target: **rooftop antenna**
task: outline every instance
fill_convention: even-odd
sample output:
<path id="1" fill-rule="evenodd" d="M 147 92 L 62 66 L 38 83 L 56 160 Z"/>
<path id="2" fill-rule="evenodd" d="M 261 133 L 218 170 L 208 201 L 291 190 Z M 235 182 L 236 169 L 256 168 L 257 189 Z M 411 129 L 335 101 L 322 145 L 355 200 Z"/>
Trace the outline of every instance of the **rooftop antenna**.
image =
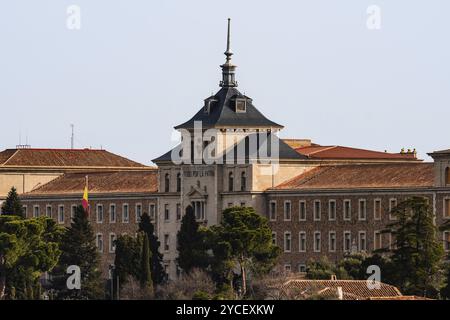
<path id="1" fill-rule="evenodd" d="M 32 147 L 28 144 L 28 134 L 26 134 L 26 144 L 22 144 L 21 138 L 22 140 L 21 131 L 19 131 L 19 143 L 20 144 L 16 145 L 16 149 L 27 149 Z"/>
<path id="2" fill-rule="evenodd" d="M 74 124 L 69 125 L 71 126 L 71 149 L 74 149 Z"/>

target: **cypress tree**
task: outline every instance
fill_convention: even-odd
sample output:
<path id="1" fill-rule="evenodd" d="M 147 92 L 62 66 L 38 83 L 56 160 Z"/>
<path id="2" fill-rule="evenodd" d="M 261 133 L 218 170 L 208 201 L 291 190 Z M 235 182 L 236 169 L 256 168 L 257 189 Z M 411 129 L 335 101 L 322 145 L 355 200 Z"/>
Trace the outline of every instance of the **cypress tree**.
<path id="1" fill-rule="evenodd" d="M 99 269 L 99 254 L 96 245 L 94 232 L 89 222 L 88 215 L 80 204 L 75 210 L 73 220 L 70 227 L 66 231 L 63 237 L 60 247 L 62 252 L 56 274 L 55 288 L 57 291 L 57 297 L 61 299 L 99 299 L 103 297 L 103 285 L 100 277 L 101 273 Z M 66 286 L 66 281 L 69 275 L 66 274 L 67 267 L 71 265 L 75 265 L 80 267 L 81 273 L 81 290 L 68 290 Z"/>
<path id="2" fill-rule="evenodd" d="M 149 241 L 148 237 L 146 233 L 143 233 L 143 241 L 141 257 L 141 267 L 140 282 L 141 288 L 145 290 L 145 291 L 152 292 L 153 290 L 150 265 L 150 260 L 151 254 L 149 246 Z"/>
<path id="3" fill-rule="evenodd" d="M 149 244 L 151 253 L 151 272 L 152 280 L 154 284 L 162 284 L 167 279 L 167 275 L 164 269 L 163 262 L 163 255 L 159 251 L 160 243 L 154 231 L 154 226 L 152 223 L 148 214 L 144 212 L 141 218 L 139 225 L 139 231 L 145 232 L 149 240 Z"/>
<path id="4" fill-rule="evenodd" d="M 179 266 L 185 273 L 189 273 L 192 269 L 197 268 L 203 269 L 207 267 L 209 263 L 209 260 L 206 252 L 206 248 L 204 236 L 199 230 L 200 226 L 196 220 L 192 206 L 188 206 L 185 214 L 182 219 L 180 229 L 177 235 L 177 245 L 178 255 L 177 262 Z"/>
<path id="5" fill-rule="evenodd" d="M 391 252 L 393 283 L 397 285 L 404 294 L 416 295 L 432 297 L 437 297 L 441 283 L 441 265 L 444 254 L 442 243 L 438 239 L 438 229 L 434 222 L 434 215 L 430 207 L 426 198 L 420 197 L 413 197 L 401 203 L 390 212 L 397 218 L 397 221 L 389 225 L 390 231 L 395 237 L 395 245 Z"/>
<path id="6" fill-rule="evenodd" d="M 15 187 L 12 187 L 7 196 L 1 208 L 2 214 L 9 215 L 14 215 L 22 217 L 24 217 L 23 207 L 22 206 L 19 196 Z"/>

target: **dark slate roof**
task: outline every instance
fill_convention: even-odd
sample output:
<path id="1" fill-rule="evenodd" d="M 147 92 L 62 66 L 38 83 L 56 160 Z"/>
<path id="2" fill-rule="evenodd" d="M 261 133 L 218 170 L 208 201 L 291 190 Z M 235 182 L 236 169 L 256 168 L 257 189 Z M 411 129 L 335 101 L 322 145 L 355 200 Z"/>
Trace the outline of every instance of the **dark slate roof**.
<path id="1" fill-rule="evenodd" d="M 243 95 L 234 87 L 223 87 L 212 97 L 218 101 L 211 107 L 209 114 L 204 112 L 203 107 L 188 121 L 175 127 L 175 129 L 189 129 L 194 127 L 194 121 L 202 121 L 202 128 L 223 127 L 246 127 L 250 128 L 261 127 L 268 127 L 281 128 L 284 127 L 266 118 L 252 103 L 251 99 Z M 237 97 L 244 97 L 248 99 L 247 105 L 245 113 L 236 113 L 233 108 L 231 100 Z"/>
<path id="2" fill-rule="evenodd" d="M 435 156 L 440 157 L 438 156 L 443 156 L 450 155 L 450 149 L 446 149 L 448 150 L 433 151 L 435 152 L 429 153 L 427 154 L 432 157 Z"/>
<path id="3" fill-rule="evenodd" d="M 307 159 L 307 157 L 297 152 L 282 140 L 275 135 L 269 134 L 268 136 L 263 138 L 263 140 L 256 138 L 259 145 L 264 144 L 268 139 L 268 151 L 267 153 L 270 157 L 270 151 L 271 139 L 274 139 L 272 143 L 278 143 L 279 149 L 279 153 L 278 160 L 296 160 Z M 254 136 L 258 137 L 258 134 L 255 133 L 248 136 L 233 147 L 234 157 L 235 161 L 238 161 L 237 154 L 237 150 L 241 150 L 242 144 L 246 143 L 245 144 L 245 152 L 244 159 L 246 163 L 250 159 L 256 159 L 256 157 L 252 156 L 249 151 L 250 139 Z M 179 144 L 178 146 L 157 158 L 152 160 L 154 163 L 161 162 L 171 162 L 171 156 L 172 150 L 179 148 Z M 230 149 L 224 157 L 224 164 L 226 159 L 233 159 L 230 155 L 232 151 Z M 259 157 L 258 155 L 257 160 L 261 160 L 268 157 Z M 240 157 L 239 160 L 243 160 Z"/>

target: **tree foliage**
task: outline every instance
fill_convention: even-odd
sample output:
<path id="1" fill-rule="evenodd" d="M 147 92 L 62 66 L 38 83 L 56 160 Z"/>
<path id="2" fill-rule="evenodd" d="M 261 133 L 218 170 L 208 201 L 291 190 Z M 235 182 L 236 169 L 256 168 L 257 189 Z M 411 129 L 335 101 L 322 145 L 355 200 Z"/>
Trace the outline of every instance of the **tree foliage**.
<path id="1" fill-rule="evenodd" d="M 272 233 L 266 218 L 256 213 L 254 209 L 250 207 L 233 207 L 227 209 L 223 212 L 221 224 L 210 227 L 207 233 L 209 246 L 212 250 L 214 256 L 212 267 L 214 271 L 222 280 L 231 282 L 236 268 L 240 270 L 239 275 L 241 283 L 241 295 L 245 296 L 247 289 L 247 280 L 249 273 L 256 275 L 268 272 L 275 264 L 276 260 L 280 253 L 280 249 L 272 244 Z"/>
<path id="2" fill-rule="evenodd" d="M 71 225 L 66 230 L 64 234 L 60 245 L 62 252 L 57 268 L 53 274 L 54 280 L 54 286 L 57 291 L 56 296 L 60 299 L 100 299 L 104 297 L 104 290 L 99 267 L 100 259 L 94 233 L 87 214 L 81 205 L 76 207 Z M 67 268 L 72 265 L 79 266 L 81 271 L 81 290 L 69 290 L 66 285 L 68 274 L 66 274 Z"/>
<path id="3" fill-rule="evenodd" d="M 52 270 L 57 263 L 61 253 L 59 243 L 63 232 L 62 228 L 58 227 L 52 219 L 44 217 L 29 219 L 23 219 L 18 216 L 1 215 L 0 218 L 0 299 L 5 297 L 5 293 L 9 299 L 40 299 L 40 290 L 38 282 L 40 276 L 45 272 Z"/>
<path id="4" fill-rule="evenodd" d="M 24 216 L 24 212 L 19 196 L 15 187 L 12 187 L 7 196 L 7 197 L 2 205 L 1 212 L 5 215 L 12 215 L 19 216 L 23 218 Z"/>
<path id="5" fill-rule="evenodd" d="M 395 238 L 395 246 L 390 250 L 393 269 L 392 271 L 393 281 L 400 289 L 405 294 L 433 297 L 437 296 L 439 287 L 441 286 L 441 263 L 444 256 L 444 252 L 442 244 L 438 239 L 438 229 L 434 222 L 434 215 L 426 198 L 420 197 L 413 197 L 397 205 L 391 212 L 396 218 L 396 221 L 388 226 L 391 233 Z"/>
<path id="6" fill-rule="evenodd" d="M 205 269 L 209 264 L 209 257 L 206 252 L 205 236 L 203 232 L 201 232 L 199 223 L 196 220 L 192 206 L 188 206 L 185 214 L 182 219 L 180 229 L 177 234 L 177 245 L 178 255 L 177 262 L 179 266 L 185 273 L 189 273 L 192 269 L 196 268 Z"/>
<path id="7" fill-rule="evenodd" d="M 145 232 L 149 240 L 149 244 L 151 253 L 151 273 L 153 284 L 158 285 L 164 283 L 167 279 L 167 274 L 164 269 L 163 262 L 163 255 L 159 252 L 160 242 L 155 234 L 154 227 L 148 214 L 144 213 L 141 218 L 139 225 L 139 231 Z"/>

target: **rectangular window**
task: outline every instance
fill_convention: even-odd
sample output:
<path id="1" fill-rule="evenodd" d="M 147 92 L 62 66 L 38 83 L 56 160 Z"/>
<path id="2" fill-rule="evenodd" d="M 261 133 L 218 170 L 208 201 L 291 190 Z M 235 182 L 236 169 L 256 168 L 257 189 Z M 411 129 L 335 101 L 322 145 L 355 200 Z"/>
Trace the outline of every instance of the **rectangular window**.
<path id="1" fill-rule="evenodd" d="M 164 219 L 165 221 L 169 221 L 170 219 L 170 215 L 169 204 L 165 204 L 164 207 Z"/>
<path id="2" fill-rule="evenodd" d="M 71 214 L 70 212 L 71 222 L 73 222 L 74 221 L 76 209 L 77 207 L 76 205 L 72 205 L 71 208 Z"/>
<path id="3" fill-rule="evenodd" d="M 291 272 L 291 264 L 285 264 L 284 266 L 284 270 L 286 274 L 292 273 Z"/>
<path id="4" fill-rule="evenodd" d="M 366 220 L 367 215 L 367 211 L 366 200 L 364 199 L 360 199 L 359 202 L 359 217 L 358 215 L 359 220 Z"/>
<path id="5" fill-rule="evenodd" d="M 287 252 L 291 252 L 291 233 L 289 232 L 285 232 L 284 235 L 284 251 Z"/>
<path id="6" fill-rule="evenodd" d="M 103 205 L 99 204 L 98 204 L 96 208 L 97 209 L 96 211 L 97 219 L 97 223 L 103 223 Z"/>
<path id="7" fill-rule="evenodd" d="M 345 231 L 344 233 L 343 244 L 344 252 L 350 252 L 351 250 L 351 232 L 349 231 Z"/>
<path id="8" fill-rule="evenodd" d="M 96 244 L 98 251 L 102 253 L 103 251 L 103 235 L 100 233 L 98 233 L 96 237 Z"/>
<path id="9" fill-rule="evenodd" d="M 28 217 L 27 212 L 27 206 L 25 205 L 22 206 L 24 216 L 27 217 Z"/>
<path id="10" fill-rule="evenodd" d="M 306 247 L 306 232 L 302 231 L 300 232 L 299 233 L 299 252 L 306 252 L 307 248 Z"/>
<path id="11" fill-rule="evenodd" d="M 314 232 L 314 252 L 320 252 L 321 250 L 321 233 L 319 231 L 315 231 L 317 232 Z"/>
<path id="12" fill-rule="evenodd" d="M 374 219 L 377 220 L 381 220 L 382 212 L 381 213 L 382 207 L 381 203 L 382 205 L 381 199 L 375 199 L 374 202 Z"/>
<path id="13" fill-rule="evenodd" d="M 443 233 L 444 249 L 446 252 L 450 252 L 450 231 L 444 231 Z"/>
<path id="14" fill-rule="evenodd" d="M 276 232 L 272 232 L 272 243 L 273 245 L 277 245 L 277 236 Z"/>
<path id="15" fill-rule="evenodd" d="M 331 221 L 336 220 L 336 201 L 334 200 L 330 200 L 329 203 L 329 220 Z"/>
<path id="16" fill-rule="evenodd" d="M 450 198 L 446 198 L 445 200 L 444 198 L 444 218 L 446 219 L 450 219 Z"/>
<path id="17" fill-rule="evenodd" d="M 358 247 L 359 251 L 366 252 L 367 250 L 367 244 L 366 233 L 365 231 L 361 231 L 359 232 Z"/>
<path id="18" fill-rule="evenodd" d="M 155 220 L 156 214 L 156 205 L 154 204 L 150 204 L 149 207 L 149 214 L 150 218 L 152 221 Z"/>
<path id="19" fill-rule="evenodd" d="M 389 200 L 389 219 L 392 220 L 396 220 L 396 219 L 395 215 L 392 214 L 393 208 L 394 210 L 397 206 L 397 199 L 393 198 Z"/>
<path id="20" fill-rule="evenodd" d="M 40 207 L 38 206 L 34 206 L 33 209 L 33 216 L 34 218 L 38 218 L 40 214 Z"/>
<path id="21" fill-rule="evenodd" d="M 165 251 L 169 251 L 170 249 L 170 238 L 169 234 L 165 234 L 164 237 L 164 249 Z"/>
<path id="22" fill-rule="evenodd" d="M 329 234 L 329 251 L 331 252 L 335 252 L 336 250 L 336 232 L 334 231 L 330 231 Z"/>
<path id="23" fill-rule="evenodd" d="M 46 208 L 46 216 L 50 218 L 52 218 L 52 207 L 51 205 L 47 205 Z"/>
<path id="24" fill-rule="evenodd" d="M 128 223 L 129 221 L 129 206 L 128 204 L 124 204 L 123 207 L 123 211 L 122 222 L 124 223 Z"/>
<path id="25" fill-rule="evenodd" d="M 110 233 L 109 238 L 109 251 L 110 253 L 114 253 L 115 251 L 115 247 L 116 235 L 114 233 Z"/>
<path id="26" fill-rule="evenodd" d="M 135 219 L 136 223 L 139 223 L 141 221 L 142 213 L 142 204 L 136 204 L 135 211 Z"/>
<path id="27" fill-rule="evenodd" d="M 286 221 L 290 221 L 291 219 L 291 202 L 289 201 L 285 201 L 284 204 L 284 220 Z"/>
<path id="28" fill-rule="evenodd" d="M 270 217 L 269 217 L 271 221 L 276 221 L 276 209 L 277 209 L 276 205 L 276 201 L 271 201 L 270 204 Z"/>
<path id="29" fill-rule="evenodd" d="M 298 272 L 301 273 L 306 273 L 307 269 L 306 270 L 306 265 L 304 264 L 298 264 Z"/>
<path id="30" fill-rule="evenodd" d="M 379 231 L 375 231 L 374 234 L 374 250 L 377 250 L 382 248 L 382 233 Z"/>
<path id="31" fill-rule="evenodd" d="M 350 221 L 351 219 L 351 200 L 344 200 L 343 220 Z"/>
<path id="32" fill-rule="evenodd" d="M 299 201 L 299 220 L 302 221 L 306 221 L 306 201 L 302 200 L 303 201 Z"/>
<path id="33" fill-rule="evenodd" d="M 182 216 L 181 211 L 181 204 L 177 204 L 176 207 L 176 217 L 177 221 L 181 220 L 182 217 L 180 216 Z"/>
<path id="34" fill-rule="evenodd" d="M 320 221 L 321 219 L 321 204 L 320 200 L 315 200 L 314 203 L 314 220 L 316 221 Z"/>
<path id="35" fill-rule="evenodd" d="M 61 204 L 58 208 L 58 223 L 63 224 L 64 222 L 64 206 L 62 205 Z"/>
<path id="36" fill-rule="evenodd" d="M 116 206 L 115 204 L 111 204 L 110 207 L 110 223 L 115 223 L 116 221 Z"/>

